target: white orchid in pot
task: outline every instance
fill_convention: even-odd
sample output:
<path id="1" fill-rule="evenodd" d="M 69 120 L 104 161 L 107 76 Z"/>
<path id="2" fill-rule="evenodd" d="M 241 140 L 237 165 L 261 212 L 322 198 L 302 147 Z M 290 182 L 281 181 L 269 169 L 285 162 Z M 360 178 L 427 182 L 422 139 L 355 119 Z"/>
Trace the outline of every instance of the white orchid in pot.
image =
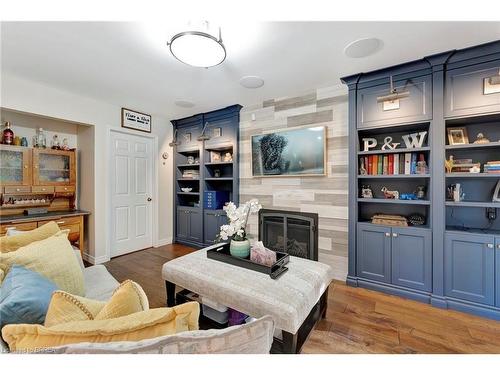
<path id="1" fill-rule="evenodd" d="M 223 225 L 221 226 L 219 236 L 222 240 L 226 241 L 230 238 L 231 239 L 230 246 L 230 253 L 234 256 L 244 258 L 248 257 L 250 252 L 250 243 L 246 236 L 246 227 L 250 214 L 257 213 L 262 208 L 257 199 L 253 199 L 237 207 L 233 202 L 229 202 L 224 208 L 225 211 L 229 220 L 229 224 Z"/>

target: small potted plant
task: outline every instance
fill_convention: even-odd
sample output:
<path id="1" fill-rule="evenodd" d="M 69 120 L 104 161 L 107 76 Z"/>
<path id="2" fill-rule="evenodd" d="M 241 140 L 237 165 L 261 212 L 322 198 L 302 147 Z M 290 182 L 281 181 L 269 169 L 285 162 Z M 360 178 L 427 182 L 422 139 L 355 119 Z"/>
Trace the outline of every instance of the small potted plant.
<path id="1" fill-rule="evenodd" d="M 262 208 L 257 199 L 253 199 L 237 207 L 233 202 L 229 202 L 224 208 L 225 211 L 229 220 L 229 224 L 221 226 L 219 235 L 220 239 L 226 241 L 231 237 L 230 248 L 230 254 L 235 257 L 246 258 L 250 255 L 250 243 L 246 236 L 246 227 L 249 215 L 257 212 Z"/>

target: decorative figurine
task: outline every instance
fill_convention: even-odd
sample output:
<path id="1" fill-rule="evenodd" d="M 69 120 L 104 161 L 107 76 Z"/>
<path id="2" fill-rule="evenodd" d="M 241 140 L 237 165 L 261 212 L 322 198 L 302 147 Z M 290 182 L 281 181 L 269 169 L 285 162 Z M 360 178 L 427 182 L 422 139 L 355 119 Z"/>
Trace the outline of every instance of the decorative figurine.
<path id="1" fill-rule="evenodd" d="M 476 139 L 473 143 L 476 144 L 481 144 L 490 143 L 490 141 L 482 132 L 478 133 Z"/>
<path id="2" fill-rule="evenodd" d="M 188 156 L 187 159 L 187 163 L 190 164 L 194 164 L 195 162 L 194 156 Z"/>
<path id="3" fill-rule="evenodd" d="M 477 164 L 475 165 L 469 169 L 469 172 L 472 173 L 480 173 L 481 171 L 480 165 Z"/>
<path id="4" fill-rule="evenodd" d="M 417 199 L 417 195 L 414 193 L 402 193 L 399 197 L 399 199 L 404 200 L 415 200 Z"/>
<path id="5" fill-rule="evenodd" d="M 51 144 L 51 148 L 57 150 L 61 149 L 60 148 L 60 144 L 59 139 L 57 134 L 54 134 L 52 138 Z"/>
<path id="6" fill-rule="evenodd" d="M 399 199 L 399 193 L 397 190 L 391 191 L 389 190 L 385 187 L 384 187 L 380 190 L 384 193 L 384 197 L 387 199 Z"/>
<path id="7" fill-rule="evenodd" d="M 373 193 L 372 189 L 370 185 L 362 185 L 361 190 L 361 197 L 364 198 L 373 198 Z"/>
<path id="8" fill-rule="evenodd" d="M 448 197 L 448 199 L 457 202 L 463 201 L 465 197 L 465 194 L 462 189 L 460 183 L 450 185 L 447 189 Z"/>
<path id="9" fill-rule="evenodd" d="M 367 173 L 367 172 L 366 168 L 364 164 L 364 160 L 365 159 L 361 158 L 361 163 L 359 173 L 361 175 L 366 175 Z"/>
<path id="10" fill-rule="evenodd" d="M 424 185 L 420 185 L 416 187 L 416 193 L 417 199 L 424 199 L 425 197 L 425 189 L 426 189 Z"/>
<path id="11" fill-rule="evenodd" d="M 445 163 L 446 173 L 451 173 L 454 166 L 454 162 L 453 157 L 454 156 L 450 155 L 448 160 L 445 160 Z"/>
<path id="12" fill-rule="evenodd" d="M 69 148 L 68 139 L 66 138 L 64 138 L 62 142 L 61 149 L 67 151 L 71 148 Z"/>
<path id="13" fill-rule="evenodd" d="M 214 177 L 216 178 L 220 178 L 221 176 L 221 171 L 219 169 L 215 169 L 214 172 Z"/>
<path id="14" fill-rule="evenodd" d="M 232 154 L 230 152 L 226 152 L 224 155 L 223 160 L 223 162 L 232 162 L 233 160 Z"/>
<path id="15" fill-rule="evenodd" d="M 428 174 L 429 172 L 429 170 L 426 162 L 424 156 L 424 154 L 420 154 L 419 157 L 419 161 L 417 162 L 416 173 L 419 174 Z"/>
<path id="16" fill-rule="evenodd" d="M 21 140 L 21 146 L 24 147 L 28 147 L 28 141 L 26 137 L 22 137 Z"/>

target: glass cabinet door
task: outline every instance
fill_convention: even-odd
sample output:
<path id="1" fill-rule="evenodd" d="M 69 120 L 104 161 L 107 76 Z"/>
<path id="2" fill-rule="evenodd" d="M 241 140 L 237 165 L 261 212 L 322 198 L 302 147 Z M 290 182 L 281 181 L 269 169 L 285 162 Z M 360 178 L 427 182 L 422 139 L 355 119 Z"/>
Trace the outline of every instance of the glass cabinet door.
<path id="1" fill-rule="evenodd" d="M 31 150 L 23 147 L 0 145 L 0 185 L 31 185 L 31 171 L 30 164 Z"/>
<path id="2" fill-rule="evenodd" d="M 70 185 L 75 184 L 75 155 L 73 151 L 46 150 L 40 149 L 35 149 L 33 152 L 34 163 L 33 161 L 34 168 L 33 177 L 34 185 Z"/>

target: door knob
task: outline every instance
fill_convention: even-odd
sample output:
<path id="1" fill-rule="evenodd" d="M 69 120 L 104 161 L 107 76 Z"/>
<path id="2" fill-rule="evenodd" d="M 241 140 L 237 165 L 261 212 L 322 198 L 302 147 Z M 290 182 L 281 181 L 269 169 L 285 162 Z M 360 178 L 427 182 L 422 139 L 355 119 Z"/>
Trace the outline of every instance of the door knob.
<path id="1" fill-rule="evenodd" d="M 150 198 L 149 196 L 147 199 L 148 202 L 151 202 L 152 200 L 151 196 Z"/>

